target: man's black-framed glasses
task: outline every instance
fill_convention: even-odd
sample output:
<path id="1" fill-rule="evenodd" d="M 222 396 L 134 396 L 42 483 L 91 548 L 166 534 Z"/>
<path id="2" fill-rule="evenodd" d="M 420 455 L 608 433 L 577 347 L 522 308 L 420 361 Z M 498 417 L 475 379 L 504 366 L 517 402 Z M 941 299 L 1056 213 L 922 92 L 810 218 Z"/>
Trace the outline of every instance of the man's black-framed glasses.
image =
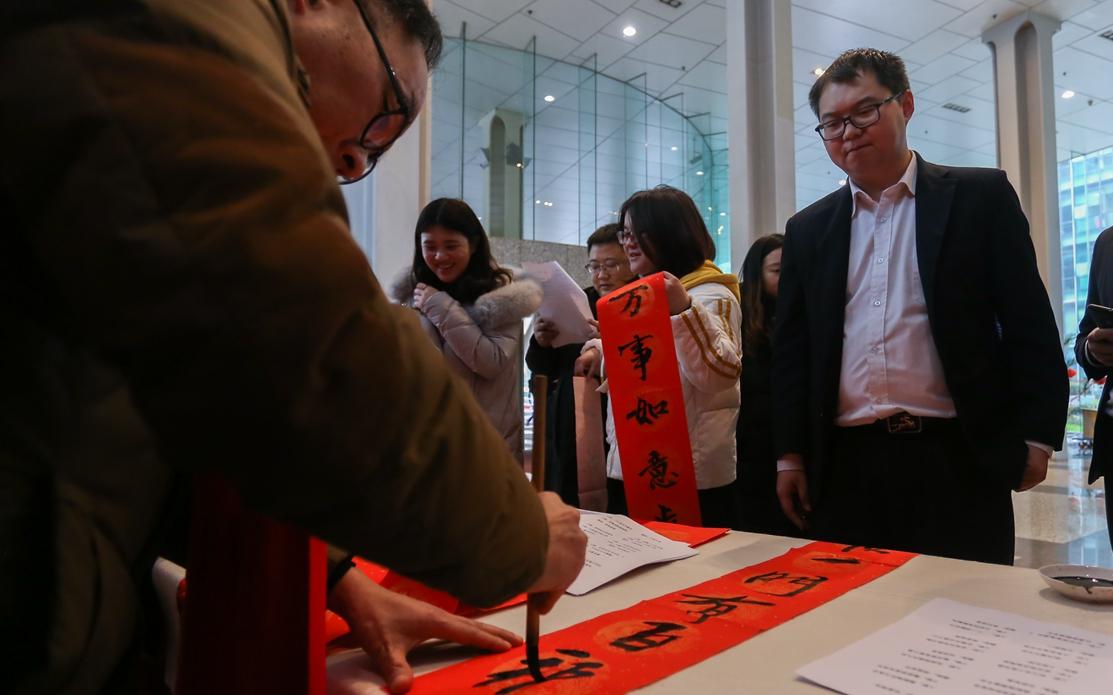
<path id="1" fill-rule="evenodd" d="M 864 129 L 874 124 L 880 120 L 880 109 L 890 102 L 896 100 L 904 94 L 906 90 L 902 90 L 879 102 L 860 107 L 850 115 L 844 118 L 837 118 L 821 123 L 814 129 L 825 142 L 841 138 L 844 134 L 847 122 L 859 129 Z"/>
<path id="2" fill-rule="evenodd" d="M 384 102 L 384 110 L 373 117 L 364 129 L 360 138 L 360 146 L 368 152 L 363 172 L 352 179 L 342 175 L 338 177 L 341 184 L 355 183 L 369 175 L 374 169 L 380 157 L 389 149 L 405 130 L 411 119 L 411 109 L 395 72 L 388 58 L 381 42 L 360 0 L 354 0 L 357 9 L 373 41 L 390 82 L 398 104 L 398 108 L 388 109 Z"/>

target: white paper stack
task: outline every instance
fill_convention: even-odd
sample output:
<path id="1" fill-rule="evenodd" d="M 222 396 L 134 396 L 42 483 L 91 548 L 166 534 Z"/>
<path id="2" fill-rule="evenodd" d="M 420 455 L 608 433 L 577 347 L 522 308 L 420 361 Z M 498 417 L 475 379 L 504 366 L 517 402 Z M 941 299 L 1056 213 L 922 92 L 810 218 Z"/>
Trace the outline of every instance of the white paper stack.
<path id="1" fill-rule="evenodd" d="M 566 592 L 573 595 L 583 595 L 635 569 L 646 565 L 691 557 L 699 553 L 684 543 L 674 541 L 654 532 L 625 516 L 596 513 L 581 510 L 580 527 L 588 537 L 586 558 L 583 570 Z"/>

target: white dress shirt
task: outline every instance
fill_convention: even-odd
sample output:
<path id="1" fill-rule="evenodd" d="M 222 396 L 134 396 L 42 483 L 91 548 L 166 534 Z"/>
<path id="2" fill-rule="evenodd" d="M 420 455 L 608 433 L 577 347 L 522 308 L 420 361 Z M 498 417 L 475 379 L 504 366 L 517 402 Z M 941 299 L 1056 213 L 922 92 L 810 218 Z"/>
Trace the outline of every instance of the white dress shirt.
<path id="1" fill-rule="evenodd" d="M 942 365 L 932 336 L 919 268 L 916 244 L 916 202 L 917 158 L 913 156 L 901 179 L 884 191 L 877 202 L 851 180 L 852 202 L 851 231 L 837 425 L 846 427 L 867 424 L 902 411 L 924 417 L 955 418 L 955 405 L 946 384 Z"/>

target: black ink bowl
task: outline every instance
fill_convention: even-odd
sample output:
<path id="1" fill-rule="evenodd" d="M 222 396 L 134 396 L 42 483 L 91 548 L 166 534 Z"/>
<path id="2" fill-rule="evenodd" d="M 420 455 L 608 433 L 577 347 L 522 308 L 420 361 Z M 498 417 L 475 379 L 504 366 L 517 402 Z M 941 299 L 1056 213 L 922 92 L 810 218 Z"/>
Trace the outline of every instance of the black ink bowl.
<path id="1" fill-rule="evenodd" d="M 1095 603 L 1113 603 L 1113 570 L 1081 565 L 1058 564 L 1045 566 L 1039 569 L 1039 573 L 1048 586 L 1071 599 Z"/>

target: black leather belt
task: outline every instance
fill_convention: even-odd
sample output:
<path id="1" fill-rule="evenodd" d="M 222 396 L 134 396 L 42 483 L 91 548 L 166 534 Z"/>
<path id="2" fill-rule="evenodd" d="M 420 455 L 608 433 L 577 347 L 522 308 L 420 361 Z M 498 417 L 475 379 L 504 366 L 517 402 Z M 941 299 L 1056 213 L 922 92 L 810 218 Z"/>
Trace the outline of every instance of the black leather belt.
<path id="1" fill-rule="evenodd" d="M 901 412 L 865 425 L 841 428 L 847 432 L 895 435 L 931 434 L 951 431 L 958 426 L 958 418 L 939 418 L 915 416 L 905 412 Z"/>

